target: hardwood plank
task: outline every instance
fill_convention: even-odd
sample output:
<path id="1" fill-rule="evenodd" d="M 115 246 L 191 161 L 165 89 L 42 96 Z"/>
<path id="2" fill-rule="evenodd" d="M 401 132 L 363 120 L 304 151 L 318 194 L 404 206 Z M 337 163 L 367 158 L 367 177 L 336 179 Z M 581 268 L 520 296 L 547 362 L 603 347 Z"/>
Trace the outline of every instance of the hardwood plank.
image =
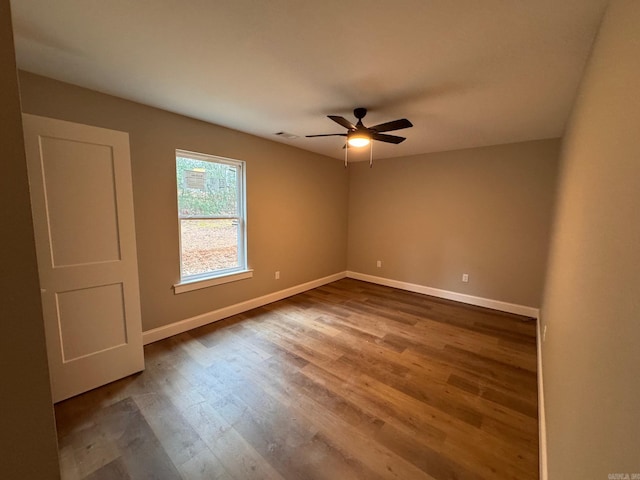
<path id="1" fill-rule="evenodd" d="M 422 473 L 401 457 L 396 456 L 383 445 L 372 441 L 372 434 L 381 428 L 382 422 L 375 420 L 356 408 L 349 408 L 348 412 L 342 409 L 328 409 L 320 397 L 316 396 L 317 390 L 309 389 L 302 395 L 295 396 L 295 401 L 290 401 L 286 385 L 282 382 L 279 388 L 271 383 L 268 390 L 273 393 L 273 398 L 278 398 L 282 404 L 287 405 L 289 411 L 295 412 L 295 419 L 303 417 L 317 430 L 315 438 L 322 441 L 334 455 L 333 460 L 343 457 L 343 466 L 335 465 L 336 471 L 331 475 L 327 475 L 323 478 L 355 478 L 372 479 L 381 478 L 398 480 L 407 478 L 431 480 L 431 477 Z M 258 374 L 254 379 L 262 384 L 263 375 Z M 323 462 L 323 474 L 327 473 L 325 464 Z M 332 401 L 337 396 L 329 395 Z M 346 466 L 350 467 L 348 471 L 343 471 Z M 346 403 L 339 402 L 343 407 Z"/>
<path id="2" fill-rule="evenodd" d="M 480 477 L 446 456 L 428 447 L 420 442 L 416 442 L 415 437 L 386 423 L 377 433 L 375 437 L 377 441 L 386 446 L 424 471 L 435 478 L 441 479 L 476 480 L 480 479 Z"/>
<path id="3" fill-rule="evenodd" d="M 208 449 L 199 436 L 184 419 L 177 408 L 161 393 L 152 393 L 136 397 L 135 401 L 140 410 L 172 462 L 177 468 L 193 458 Z"/>
<path id="4" fill-rule="evenodd" d="M 131 478 L 127 471 L 127 468 L 120 456 L 92 473 L 88 476 L 86 478 L 90 480 L 130 480 Z"/>
<path id="5" fill-rule="evenodd" d="M 72 442 L 67 442 L 63 443 L 59 442 L 58 449 L 59 447 L 59 456 L 61 475 L 61 480 L 78 480 L 82 478 L 77 465 L 74 452 L 74 447 Z"/>
<path id="6" fill-rule="evenodd" d="M 231 424 L 224 419 L 218 410 L 208 401 L 188 409 L 184 414 L 185 418 L 207 444 L 210 450 L 215 453 L 222 465 L 239 480 L 280 480 L 284 479 L 271 465 L 266 459 L 259 454 Z"/>
<path id="7" fill-rule="evenodd" d="M 182 464 L 178 468 L 183 478 L 191 480 L 234 480 L 222 465 L 217 456 L 208 450 L 203 450 L 198 453 Z"/>
<path id="8" fill-rule="evenodd" d="M 479 382 L 470 381 L 458 375 L 452 374 L 449 378 L 448 383 L 461 389 L 487 399 L 528 416 L 537 420 L 537 406 L 530 401 L 523 400 L 514 396 L 509 395 L 496 389 L 489 387 L 482 387 Z"/>

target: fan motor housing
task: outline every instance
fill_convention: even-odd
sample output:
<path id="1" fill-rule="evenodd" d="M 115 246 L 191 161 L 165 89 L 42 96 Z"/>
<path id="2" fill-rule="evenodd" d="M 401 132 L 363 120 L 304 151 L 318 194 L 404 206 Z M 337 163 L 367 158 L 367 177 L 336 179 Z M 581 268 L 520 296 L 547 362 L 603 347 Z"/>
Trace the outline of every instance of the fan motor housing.
<path id="1" fill-rule="evenodd" d="M 366 116 L 367 110 L 368 109 L 360 107 L 355 109 L 354 110 L 354 116 L 359 120 L 360 120 Z"/>

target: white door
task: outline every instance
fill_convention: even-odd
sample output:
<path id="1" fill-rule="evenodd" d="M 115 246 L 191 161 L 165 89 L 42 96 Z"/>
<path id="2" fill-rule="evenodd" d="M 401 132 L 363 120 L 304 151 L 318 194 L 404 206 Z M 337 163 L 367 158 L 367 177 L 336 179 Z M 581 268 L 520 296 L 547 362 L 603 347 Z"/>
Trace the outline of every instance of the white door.
<path id="1" fill-rule="evenodd" d="M 144 368 L 128 133 L 121 132 L 25 114 L 23 119 L 36 245 L 52 391 L 54 403 L 145 369 Z"/>

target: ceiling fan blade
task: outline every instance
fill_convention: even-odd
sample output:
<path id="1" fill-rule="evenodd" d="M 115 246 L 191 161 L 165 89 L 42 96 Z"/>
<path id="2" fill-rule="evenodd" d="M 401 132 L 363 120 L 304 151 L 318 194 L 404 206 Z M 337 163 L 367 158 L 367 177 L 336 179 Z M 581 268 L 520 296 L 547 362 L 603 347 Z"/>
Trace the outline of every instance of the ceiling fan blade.
<path id="1" fill-rule="evenodd" d="M 391 135 L 377 133 L 372 134 L 372 139 L 388 143 L 398 144 L 402 142 L 407 138 L 393 135 Z"/>
<path id="2" fill-rule="evenodd" d="M 319 137 L 336 136 L 342 136 L 346 137 L 348 135 L 346 134 L 320 134 L 316 135 L 306 135 L 307 138 L 315 137 Z"/>
<path id="3" fill-rule="evenodd" d="M 377 132 L 383 132 L 403 129 L 408 128 L 414 126 L 411 122 L 405 118 L 397 120 L 376 125 L 368 128 Z"/>
<path id="4" fill-rule="evenodd" d="M 341 116 L 329 115 L 328 118 L 329 118 L 335 122 L 346 128 L 350 130 L 355 130 L 356 126 L 343 117 Z"/>

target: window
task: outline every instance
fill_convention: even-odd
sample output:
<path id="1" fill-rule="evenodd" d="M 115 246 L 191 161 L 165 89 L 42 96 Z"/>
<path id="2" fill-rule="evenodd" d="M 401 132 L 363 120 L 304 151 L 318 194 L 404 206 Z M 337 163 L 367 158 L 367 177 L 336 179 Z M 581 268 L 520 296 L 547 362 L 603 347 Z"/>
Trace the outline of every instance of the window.
<path id="1" fill-rule="evenodd" d="M 185 151 L 176 150 L 176 161 L 177 196 L 180 240 L 180 265 L 181 281 L 174 287 L 177 293 L 250 277 L 251 273 L 246 267 L 245 200 L 245 164 L 241 161 Z"/>

